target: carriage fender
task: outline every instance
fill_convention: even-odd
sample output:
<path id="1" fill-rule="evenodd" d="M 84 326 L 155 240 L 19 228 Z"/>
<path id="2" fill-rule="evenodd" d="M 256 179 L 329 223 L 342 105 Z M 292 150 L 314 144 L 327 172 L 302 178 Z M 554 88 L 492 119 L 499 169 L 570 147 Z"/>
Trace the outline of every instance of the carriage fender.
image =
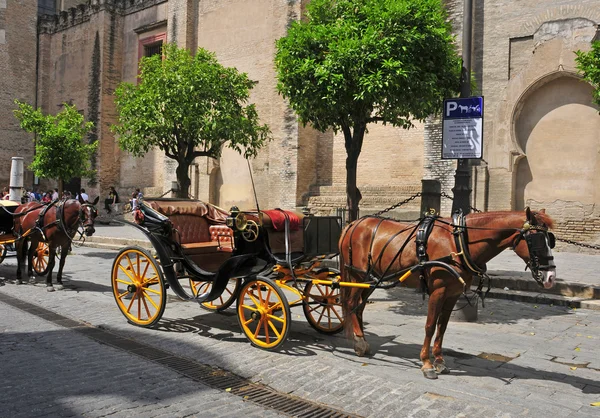
<path id="1" fill-rule="evenodd" d="M 214 278 L 213 284 L 208 292 L 198 295 L 194 300 L 201 304 L 215 300 L 220 297 L 226 288 L 231 277 L 247 276 L 258 273 L 263 270 L 267 265 L 266 261 L 258 257 L 254 254 L 243 254 L 234 256 L 228 259 L 221 265 Z"/>

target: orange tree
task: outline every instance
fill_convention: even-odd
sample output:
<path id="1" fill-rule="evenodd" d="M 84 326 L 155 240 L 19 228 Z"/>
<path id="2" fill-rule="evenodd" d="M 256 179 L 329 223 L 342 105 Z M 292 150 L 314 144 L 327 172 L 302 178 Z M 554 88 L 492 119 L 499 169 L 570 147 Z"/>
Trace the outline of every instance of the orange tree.
<path id="1" fill-rule="evenodd" d="M 461 66 L 445 10 L 440 0 L 312 0 L 307 8 L 307 20 L 293 23 L 285 36 L 277 41 L 276 63 L 279 92 L 286 98 L 302 123 L 309 123 L 320 131 L 343 132 L 345 143 L 347 180 L 346 189 L 351 221 L 357 218 L 359 200 L 356 185 L 357 165 L 368 123 L 382 123 L 409 129 L 415 119 L 421 121 L 441 110 L 443 98 L 452 96 L 459 88 Z"/>
<path id="2" fill-rule="evenodd" d="M 15 104 L 19 107 L 13 112 L 19 121 L 22 129 L 36 134 L 35 153 L 30 168 L 36 176 L 58 180 L 59 191 L 62 195 L 64 182 L 76 177 L 89 177 L 95 173 L 91 168 L 91 159 L 99 143 L 86 144 L 83 140 L 85 136 L 93 127 L 93 122 L 85 122 L 83 116 L 76 107 L 68 104 L 63 104 L 63 110 L 55 115 L 44 115 L 40 109 L 35 109 L 29 104 L 15 100 Z"/>
<path id="3" fill-rule="evenodd" d="M 163 55 L 142 58 L 138 84 L 122 83 L 115 92 L 118 114 L 118 124 L 113 126 L 113 131 L 117 133 L 120 147 L 136 156 L 141 156 L 153 148 L 160 148 L 166 156 L 177 161 L 176 175 L 179 186 L 178 197 L 187 198 L 190 185 L 189 168 L 195 158 L 203 156 L 218 158 L 224 145 L 241 153 L 247 158 L 255 155 L 270 135 L 269 126 L 260 124 L 255 105 L 247 103 L 252 88 L 257 82 L 250 80 L 246 73 L 240 73 L 236 68 L 227 68 L 220 64 L 213 53 L 201 48 L 193 55 L 187 50 L 168 43 L 163 49 Z"/>

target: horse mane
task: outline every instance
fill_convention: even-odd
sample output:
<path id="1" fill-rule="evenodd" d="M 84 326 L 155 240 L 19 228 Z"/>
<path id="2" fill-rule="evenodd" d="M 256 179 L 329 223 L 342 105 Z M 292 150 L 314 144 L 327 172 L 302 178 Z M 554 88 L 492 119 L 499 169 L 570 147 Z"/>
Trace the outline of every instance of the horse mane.
<path id="1" fill-rule="evenodd" d="M 487 222 L 493 219 L 496 219 L 504 217 L 508 215 L 516 215 L 522 217 L 524 222 L 526 218 L 525 211 L 491 211 L 489 212 L 483 212 L 470 214 L 470 218 L 475 221 L 483 222 Z M 551 230 L 554 226 L 554 221 L 549 215 L 544 212 L 536 211 L 532 211 L 533 216 L 538 220 L 536 221 L 543 223 Z"/>

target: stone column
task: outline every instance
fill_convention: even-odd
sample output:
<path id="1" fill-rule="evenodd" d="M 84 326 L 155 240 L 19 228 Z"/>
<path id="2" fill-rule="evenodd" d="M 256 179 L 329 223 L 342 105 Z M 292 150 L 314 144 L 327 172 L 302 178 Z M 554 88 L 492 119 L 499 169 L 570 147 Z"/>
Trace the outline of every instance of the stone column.
<path id="1" fill-rule="evenodd" d="M 12 157 L 11 166 L 10 185 L 10 189 L 9 200 L 14 201 L 20 202 L 21 201 L 23 185 L 23 157 Z"/>

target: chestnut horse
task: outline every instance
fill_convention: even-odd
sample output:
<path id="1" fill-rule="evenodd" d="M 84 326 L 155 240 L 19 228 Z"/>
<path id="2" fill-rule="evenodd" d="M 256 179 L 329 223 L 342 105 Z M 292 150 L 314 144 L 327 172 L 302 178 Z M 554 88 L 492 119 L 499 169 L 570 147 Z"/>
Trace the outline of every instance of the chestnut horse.
<path id="1" fill-rule="evenodd" d="M 409 224 L 379 217 L 364 217 L 348 225 L 343 231 L 339 242 L 341 274 L 342 280 L 358 283 L 370 283 L 380 287 L 384 282 L 404 280 L 409 278 L 413 285 L 418 283 L 420 273 L 423 287 L 429 295 L 427 320 L 425 327 L 425 338 L 420 354 L 423 365 L 422 370 L 426 378 L 436 379 L 438 374 L 450 373 L 442 356 L 442 343 L 450 315 L 458 299 L 471 285 L 474 276 L 484 274 L 486 263 L 507 248 L 512 248 L 531 270 L 534 279 L 546 288 L 552 287 L 555 280 L 555 267 L 551 250 L 554 246 L 554 235 L 547 230 L 553 226 L 553 221 L 544 211 L 532 212 L 528 207 L 525 212 L 508 211 L 469 214 L 465 217 L 457 213 L 453 218 L 425 218 L 417 224 Z M 345 327 L 348 337 L 353 337 L 355 354 L 362 356 L 369 354 L 369 346 L 364 337 L 363 312 L 367 299 L 374 288 L 341 287 L 341 301 L 345 319 Z M 430 358 L 430 345 L 437 325 L 437 332 L 433 348 L 434 363 Z M 425 225 L 429 226 L 429 234 L 425 233 Z"/>
<path id="2" fill-rule="evenodd" d="M 52 282 L 52 272 L 54 268 L 57 248 L 62 249 L 57 277 L 58 289 L 62 289 L 62 272 L 71 243 L 79 227 L 83 227 L 86 236 L 90 236 L 95 232 L 94 223 L 97 213 L 95 206 L 99 200 L 98 196 L 92 203 L 84 202 L 79 196 L 79 200 L 75 199 L 64 200 L 44 205 L 34 202 L 21 205 L 15 210 L 15 220 L 14 231 L 19 236 L 16 247 L 18 264 L 17 271 L 17 283 L 22 283 L 22 275 L 21 270 L 26 254 L 28 261 L 28 274 L 31 282 L 35 281 L 33 273 L 33 256 L 40 242 L 47 242 L 49 249 L 49 260 L 46 281 L 47 291 L 55 291 Z M 31 245 L 28 252 L 27 250 L 29 241 Z"/>

